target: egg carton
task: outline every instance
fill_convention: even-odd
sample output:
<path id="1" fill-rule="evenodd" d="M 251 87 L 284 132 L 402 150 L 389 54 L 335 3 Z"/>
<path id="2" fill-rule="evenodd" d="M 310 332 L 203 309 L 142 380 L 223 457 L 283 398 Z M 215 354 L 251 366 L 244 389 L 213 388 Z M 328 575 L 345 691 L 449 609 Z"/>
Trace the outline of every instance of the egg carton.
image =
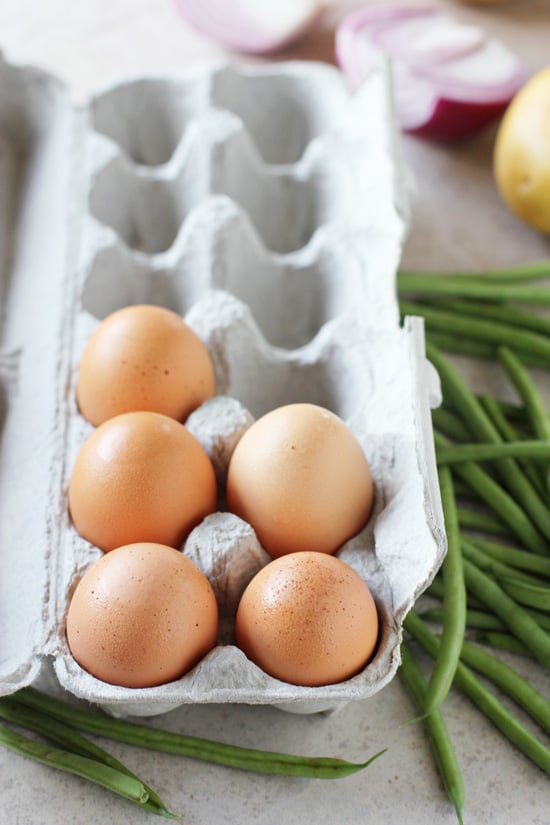
<path id="1" fill-rule="evenodd" d="M 40 71 L 0 61 L 0 251 L 2 308 L 0 348 L 0 695 L 34 682 L 45 660 L 52 661 L 60 684 L 72 694 L 96 702 L 114 714 L 153 715 L 186 703 L 230 702 L 268 704 L 299 713 L 334 710 L 352 700 L 369 697 L 390 681 L 398 667 L 402 619 L 438 570 L 446 549 L 429 410 L 440 402 L 438 377 L 425 357 L 422 321 L 411 317 L 400 327 L 394 279 L 407 227 L 407 208 L 386 72 L 383 68 L 353 95 L 336 69 L 321 64 L 287 63 L 249 67 L 207 64 L 177 76 L 136 78 L 100 92 L 84 106 L 75 106 L 62 82 Z M 136 690 L 105 684 L 82 670 L 71 656 L 63 630 L 68 602 L 81 575 L 102 553 L 77 534 L 68 515 L 67 488 L 76 453 L 92 429 L 76 409 L 75 382 L 79 359 L 89 335 L 109 312 L 132 303 L 157 303 L 179 312 L 209 347 L 216 373 L 216 396 L 192 413 L 186 424 L 210 454 L 220 485 L 219 509 L 194 529 L 181 549 L 209 576 L 221 607 L 218 645 L 190 672 L 170 684 Z M 248 581 L 269 559 L 250 526 L 224 509 L 223 484 L 232 450 L 252 421 L 274 407 L 297 401 L 314 402 L 338 413 L 356 435 L 370 463 L 375 487 L 374 511 L 365 528 L 337 552 L 372 588 L 382 624 L 376 655 L 361 673 L 336 685 L 303 688 L 273 679 L 249 661 L 233 642 L 233 623 L 237 602 Z"/>

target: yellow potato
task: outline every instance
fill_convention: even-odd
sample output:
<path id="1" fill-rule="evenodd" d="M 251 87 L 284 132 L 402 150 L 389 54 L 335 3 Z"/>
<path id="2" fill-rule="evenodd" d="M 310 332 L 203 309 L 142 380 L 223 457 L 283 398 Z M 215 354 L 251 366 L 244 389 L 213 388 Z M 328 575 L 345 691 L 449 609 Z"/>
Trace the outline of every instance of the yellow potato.
<path id="1" fill-rule="evenodd" d="M 505 113 L 497 135 L 494 156 L 494 173 L 498 189 L 507 206 L 523 221 L 545 234 L 550 234 L 550 65 L 530 79 L 514 98 Z"/>

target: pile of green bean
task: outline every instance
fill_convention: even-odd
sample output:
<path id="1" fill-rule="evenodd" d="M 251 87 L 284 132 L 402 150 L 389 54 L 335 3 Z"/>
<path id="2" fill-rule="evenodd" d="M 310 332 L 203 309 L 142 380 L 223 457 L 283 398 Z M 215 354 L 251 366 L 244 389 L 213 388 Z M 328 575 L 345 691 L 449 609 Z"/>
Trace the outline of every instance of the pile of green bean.
<path id="1" fill-rule="evenodd" d="M 155 791 L 111 755 L 83 736 L 82 732 L 152 750 L 160 751 L 241 770 L 264 774 L 323 779 L 336 779 L 348 776 L 364 769 L 385 751 L 380 751 L 364 762 L 354 763 L 339 758 L 302 756 L 241 747 L 163 730 L 146 725 L 111 717 L 98 709 L 81 707 L 28 687 L 0 700 L 0 744 L 22 755 L 60 770 L 78 775 L 138 804 L 143 810 L 166 818 L 180 819 L 168 810 Z M 11 726 L 35 732 L 47 741 L 40 741 L 24 736 Z"/>
<path id="2" fill-rule="evenodd" d="M 550 319 L 528 305 L 550 306 L 550 287 L 533 282 L 550 277 L 550 260 L 524 267 L 481 274 L 444 274 L 399 273 L 398 286 L 401 314 L 421 316 L 425 320 L 427 356 L 439 372 L 444 403 L 433 414 L 436 451 L 448 549 L 442 568 L 426 592 L 441 605 L 423 609 L 423 598 L 407 616 L 400 673 L 423 717 L 447 794 L 461 823 L 464 789 L 458 761 L 442 715 L 442 706 L 452 684 L 464 692 L 514 746 L 546 773 L 550 775 L 550 750 L 504 707 L 486 681 L 509 696 L 546 734 L 550 734 L 550 701 L 502 660 L 502 650 L 533 658 L 533 667 L 550 668 L 550 416 L 530 368 L 550 369 Z M 506 403 L 490 395 L 476 396 L 446 354 L 465 355 L 500 365 L 518 399 L 518 404 Z M 413 644 L 419 644 L 435 661 L 427 683 L 414 656 Z"/>

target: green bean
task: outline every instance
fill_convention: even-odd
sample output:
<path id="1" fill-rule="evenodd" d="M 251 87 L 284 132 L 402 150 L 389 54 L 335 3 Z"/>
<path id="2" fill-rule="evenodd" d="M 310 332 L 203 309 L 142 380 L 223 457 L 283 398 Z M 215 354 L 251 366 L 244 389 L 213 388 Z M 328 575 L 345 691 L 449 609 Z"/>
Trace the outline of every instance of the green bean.
<path id="1" fill-rule="evenodd" d="M 459 441 L 467 441 L 471 438 L 470 434 L 463 421 L 454 413 L 449 410 L 444 406 L 432 410 L 432 422 L 434 426 L 444 434 Z"/>
<path id="2" fill-rule="evenodd" d="M 517 403 L 494 398 L 493 400 L 500 410 L 503 415 L 517 426 L 524 429 L 526 432 L 529 428 L 529 420 L 524 406 Z M 477 397 L 480 401 L 486 396 L 482 395 Z M 550 420 L 550 414 L 547 413 L 547 416 Z M 548 362 L 545 367 L 548 368 Z"/>
<path id="3" fill-rule="evenodd" d="M 455 677 L 455 683 L 471 700 L 493 723 L 501 732 L 511 742 L 519 749 L 535 764 L 550 775 L 550 751 L 524 728 L 520 723 L 477 678 L 469 668 L 461 662 L 458 666 Z M 410 612 L 405 618 L 404 627 L 425 649 L 432 657 L 436 654 L 439 644 L 439 640 L 414 613 Z"/>
<path id="4" fill-rule="evenodd" d="M 474 490 L 487 505 L 493 509 L 502 520 L 525 546 L 534 552 L 543 555 L 549 555 L 548 544 L 513 498 L 484 471 L 473 462 L 467 462 L 455 466 L 454 472 Z M 435 433 L 436 448 L 449 446 L 449 442 L 439 434 Z"/>
<path id="5" fill-rule="evenodd" d="M 550 559 L 510 546 L 482 539 L 474 538 L 470 538 L 470 543 L 475 546 L 486 554 L 510 566 L 548 578 L 550 578 Z"/>
<path id="6" fill-rule="evenodd" d="M 436 577 L 425 590 L 424 593 L 435 598 L 442 600 L 444 592 L 442 580 L 438 577 Z"/>
<path id="7" fill-rule="evenodd" d="M 491 461 L 502 458 L 528 458 L 538 461 L 548 461 L 550 457 L 550 441 L 533 440 L 525 441 L 519 441 L 500 443 L 463 443 L 439 450 L 437 454 L 437 461 L 439 465 L 453 464 L 468 461 Z"/>
<path id="8" fill-rule="evenodd" d="M 437 347 L 440 350 L 457 355 L 466 356 L 493 361 L 497 359 L 496 347 L 494 344 L 464 337 L 464 336 L 429 328 L 426 328 L 425 334 L 427 340 Z M 416 306 L 416 315 L 422 315 L 419 303 Z"/>
<path id="9" fill-rule="evenodd" d="M 503 574 L 499 574 L 498 577 L 501 587 L 520 604 L 548 613 L 550 613 L 550 587 L 545 587 L 535 583 L 511 578 Z"/>
<path id="10" fill-rule="evenodd" d="M 468 608 L 466 614 L 466 624 L 468 628 L 484 630 L 503 630 L 506 626 L 499 617 L 468 592 L 467 597 Z M 537 610 L 524 606 L 525 611 L 543 630 L 550 630 L 550 616 Z M 420 615 L 424 620 L 441 623 L 443 616 L 442 608 L 434 607 L 425 609 Z M 442 599 L 443 589 L 440 581 L 436 578 L 424 593 L 437 599 Z"/>
<path id="11" fill-rule="evenodd" d="M 63 721 L 79 730 L 99 735 L 106 738 L 158 751 L 176 754 L 200 760 L 258 773 L 327 779 L 334 779 L 350 775 L 367 767 L 385 751 L 381 751 L 363 763 L 352 763 L 340 759 L 320 757 L 308 757 L 244 748 L 161 730 L 120 719 L 113 718 L 98 710 L 90 710 L 75 706 L 31 688 L 24 688 L 15 694 L 18 700 L 27 705 Z"/>
<path id="12" fill-rule="evenodd" d="M 465 641 L 461 655 L 461 660 L 469 666 L 486 677 L 506 693 L 542 727 L 545 732 L 550 733 L 550 702 L 525 679 L 518 674 L 514 669 L 486 651 L 471 643 Z"/>
<path id="13" fill-rule="evenodd" d="M 486 677 L 505 692 L 535 720 L 546 732 L 550 734 L 550 702 L 512 668 L 491 654 L 475 645 L 465 641 L 461 653 L 461 660 L 469 666 Z"/>
<path id="14" fill-rule="evenodd" d="M 398 283 L 405 282 L 411 279 L 424 279 L 430 284 L 435 280 L 462 279 L 475 284 L 479 283 L 504 282 L 516 283 L 525 281 L 550 278 L 550 259 L 530 263 L 530 264 L 517 266 L 496 270 L 477 272 L 429 273 L 422 273 L 414 271 L 400 270 L 398 274 Z"/>
<path id="15" fill-rule="evenodd" d="M 509 347 L 516 351 L 539 357 L 548 358 L 550 354 L 550 340 L 541 334 L 498 322 L 463 316 L 424 304 L 400 300 L 400 311 L 408 315 L 419 315 L 423 317 L 428 331 L 432 330 L 469 338 L 497 346 L 506 341 Z M 545 289 L 546 302 L 550 305 L 550 290 Z"/>
<path id="16" fill-rule="evenodd" d="M 143 807 L 148 799 L 148 794 L 142 782 L 134 777 L 92 759 L 57 748 L 26 737 L 14 731 L 6 725 L 0 722 L 0 743 L 10 750 L 57 769 L 79 776 L 97 784 Z"/>
<path id="17" fill-rule="evenodd" d="M 468 540 L 463 538 L 462 541 L 462 551 L 465 558 L 467 558 L 482 570 L 499 579 L 505 578 L 517 581 L 522 581 L 532 585 L 537 584 L 539 580 L 530 574 L 514 568 L 488 554 Z"/>
<path id="18" fill-rule="evenodd" d="M 466 627 L 470 629 L 489 630 L 501 630 L 506 627 L 498 617 L 491 613 L 474 609 L 468 609 L 466 612 Z M 443 624 L 444 618 L 444 611 L 440 608 L 430 608 L 422 611 L 419 616 L 425 621 Z"/>
<path id="19" fill-rule="evenodd" d="M 526 645 L 510 633 L 487 630 L 476 634 L 475 640 L 482 644 L 499 650 L 524 656 L 533 657 L 533 653 L 528 649 Z"/>
<path id="20" fill-rule="evenodd" d="M 398 275 L 397 284 L 399 294 L 443 295 L 494 301 L 498 303 L 508 301 L 536 305 L 548 305 L 550 301 L 550 291 L 544 286 L 537 286 L 518 284 L 494 283 L 471 279 L 464 277 L 454 277 L 450 276 L 443 278 L 431 275 L 418 275 L 403 272 Z"/>
<path id="21" fill-rule="evenodd" d="M 517 430 L 507 419 L 505 412 L 509 407 L 504 405 L 492 396 L 484 394 L 476 397 L 490 419 L 504 440 L 511 442 L 521 440 Z"/>
<path id="22" fill-rule="evenodd" d="M 484 395 L 479 398 L 480 403 L 504 440 L 510 442 L 521 440 L 518 431 L 510 424 L 506 418 L 502 407 L 495 399 L 490 396 Z M 526 475 L 542 497 L 547 499 L 548 495 L 547 486 L 539 475 L 537 468 L 528 461 L 520 461 L 520 465 Z"/>
<path id="23" fill-rule="evenodd" d="M 456 811 L 458 822 L 462 825 L 463 820 L 461 814 L 464 803 L 464 787 L 459 765 L 444 719 L 439 709 L 435 709 L 428 715 L 424 719 L 430 742 L 445 790 Z M 404 640 L 401 645 L 401 664 L 399 672 L 405 685 L 412 696 L 421 712 L 425 712 L 426 685 L 420 669 L 407 644 Z"/>
<path id="24" fill-rule="evenodd" d="M 490 399 L 493 404 L 499 409 L 501 414 L 504 418 L 521 425 L 525 423 L 526 419 L 526 412 L 523 406 L 513 402 L 506 401 L 483 394 L 478 396 L 477 395 L 479 401 L 483 403 L 485 399 Z"/>
<path id="25" fill-rule="evenodd" d="M 10 697 L 0 698 L 0 718 L 41 735 L 60 746 L 65 750 L 96 761 L 127 775 L 142 783 L 148 796 L 147 802 L 142 805 L 144 809 L 167 818 L 179 818 L 169 812 L 157 793 L 146 784 L 123 764 L 98 746 L 58 720 L 54 720 L 44 714 L 24 705 Z"/>
<path id="26" fill-rule="evenodd" d="M 526 431 L 529 429 L 529 420 L 524 406 L 519 404 L 510 402 L 495 398 L 493 401 L 499 408 L 504 416 L 515 424 Z M 550 419 L 550 414 L 547 413 L 547 417 Z M 480 401 L 484 396 L 479 396 Z M 546 368 L 548 368 L 548 364 L 546 364 Z"/>
<path id="27" fill-rule="evenodd" d="M 443 581 L 443 607 L 445 614 L 441 643 L 435 665 L 427 686 L 424 704 L 426 713 L 430 713 L 439 708 L 446 697 L 453 681 L 455 671 L 459 660 L 465 628 L 466 600 L 458 522 L 451 473 L 447 468 L 441 468 L 439 475 L 440 487 L 448 547 L 441 569 Z"/>
<path id="28" fill-rule="evenodd" d="M 425 331 L 427 340 L 441 350 L 452 354 L 471 357 L 478 359 L 493 361 L 498 361 L 497 343 L 484 341 L 465 337 L 463 333 L 444 332 L 439 329 L 434 329 L 427 327 Z M 548 356 L 524 351 L 522 355 L 525 362 L 528 366 L 545 370 L 548 366 Z M 421 304 L 416 304 L 416 315 L 422 315 Z"/>
<path id="29" fill-rule="evenodd" d="M 481 601 L 491 608 L 495 614 L 500 617 L 516 638 L 523 642 L 545 668 L 550 668 L 550 637 L 525 610 L 516 603 L 491 577 L 487 575 L 469 560 L 464 558 L 464 571 L 467 588 Z"/>
<path id="30" fill-rule="evenodd" d="M 444 593 L 443 582 L 441 576 L 438 574 L 424 591 L 424 594 L 442 601 Z M 468 604 L 472 607 L 483 609 L 484 605 L 469 594 L 468 599 Z"/>
<path id="31" fill-rule="evenodd" d="M 550 630 L 550 616 L 535 609 L 530 608 L 524 605 L 524 608 L 528 615 L 536 621 L 539 626 L 545 630 Z"/>
<path id="32" fill-rule="evenodd" d="M 506 347 L 500 347 L 498 353 L 508 376 L 521 398 L 534 432 L 541 441 L 550 444 L 550 421 L 547 415 L 545 404 L 529 375 L 518 358 Z M 547 489 L 550 489 L 550 478 L 547 467 L 546 474 L 546 481 Z"/>
<path id="33" fill-rule="evenodd" d="M 505 368 L 507 374 L 521 398 L 527 415 L 538 438 L 544 441 L 550 439 L 550 423 L 544 402 L 530 377 L 524 368 L 519 358 L 505 346 L 501 346 L 498 350 L 499 356 Z"/>
<path id="34" fill-rule="evenodd" d="M 463 555 L 483 571 L 488 573 L 497 578 L 501 587 L 519 603 L 543 611 L 550 612 L 550 585 L 546 587 L 540 583 L 540 579 L 530 574 L 509 565 L 485 552 L 475 544 L 463 539 L 462 543 Z"/>
<path id="35" fill-rule="evenodd" d="M 469 428 L 477 439 L 494 443 L 501 441 L 499 433 L 483 410 L 477 399 L 448 361 L 432 345 L 427 344 L 426 351 L 428 357 L 438 371 L 446 399 L 459 410 Z M 496 466 L 507 487 L 524 509 L 540 532 L 548 539 L 550 535 L 550 511 L 533 486 L 520 470 L 516 461 L 510 458 L 498 460 Z"/>
<path id="36" fill-rule="evenodd" d="M 457 510 L 460 527 L 464 530 L 468 530 L 500 537 L 507 537 L 509 534 L 508 526 L 498 518 L 478 510 L 471 510 L 465 507 L 458 506 Z"/>
<path id="37" fill-rule="evenodd" d="M 461 479 L 455 477 L 453 480 L 457 502 L 461 505 L 471 505 L 475 506 L 479 503 L 479 499 L 475 492 L 468 487 Z"/>
<path id="38" fill-rule="evenodd" d="M 493 303 L 485 301 L 450 299 L 444 297 L 435 299 L 438 306 L 458 314 L 487 318 L 550 336 L 550 319 L 513 306 Z"/>

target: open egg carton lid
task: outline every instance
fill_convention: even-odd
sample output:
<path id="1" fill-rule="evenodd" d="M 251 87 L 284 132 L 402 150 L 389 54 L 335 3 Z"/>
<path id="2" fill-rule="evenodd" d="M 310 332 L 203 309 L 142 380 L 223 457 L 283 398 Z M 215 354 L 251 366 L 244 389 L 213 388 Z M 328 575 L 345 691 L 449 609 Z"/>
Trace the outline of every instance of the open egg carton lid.
<path id="1" fill-rule="evenodd" d="M 45 659 L 52 659 L 61 686 L 118 714 L 152 715 L 189 702 L 241 702 L 273 705 L 297 712 L 329 710 L 379 691 L 398 670 L 402 618 L 439 569 L 446 548 L 429 412 L 440 401 L 437 375 L 425 358 L 422 321 L 409 317 L 401 328 L 394 280 L 407 227 L 406 177 L 398 153 L 387 74 L 383 69 L 352 95 L 336 68 L 314 63 L 285 63 L 244 67 L 209 64 L 172 77 L 143 77 L 114 85 L 78 108 L 60 81 L 34 68 L 12 66 L 0 59 L 0 262 L 2 307 L 0 351 L 0 695 L 34 682 Z M 68 600 L 81 575 L 102 553 L 76 534 L 68 514 L 67 489 L 74 457 L 91 429 L 75 405 L 75 378 L 82 347 L 102 318 L 124 305 L 155 303 L 179 312 L 207 344 L 216 370 L 217 394 L 185 422 L 212 457 L 221 488 L 232 448 L 251 420 L 282 404 L 305 400 L 329 408 L 343 418 L 362 444 L 376 484 L 374 512 L 363 531 L 337 551 L 370 585 L 382 622 L 377 652 L 365 670 L 343 683 L 315 688 L 285 684 L 262 673 L 232 642 L 232 622 L 239 597 L 250 578 L 268 559 L 250 527 L 222 508 L 193 530 L 182 548 L 210 577 L 220 605 L 220 643 L 190 672 L 172 683 L 139 690 L 107 685 L 82 670 L 70 655 L 63 630 Z"/>

